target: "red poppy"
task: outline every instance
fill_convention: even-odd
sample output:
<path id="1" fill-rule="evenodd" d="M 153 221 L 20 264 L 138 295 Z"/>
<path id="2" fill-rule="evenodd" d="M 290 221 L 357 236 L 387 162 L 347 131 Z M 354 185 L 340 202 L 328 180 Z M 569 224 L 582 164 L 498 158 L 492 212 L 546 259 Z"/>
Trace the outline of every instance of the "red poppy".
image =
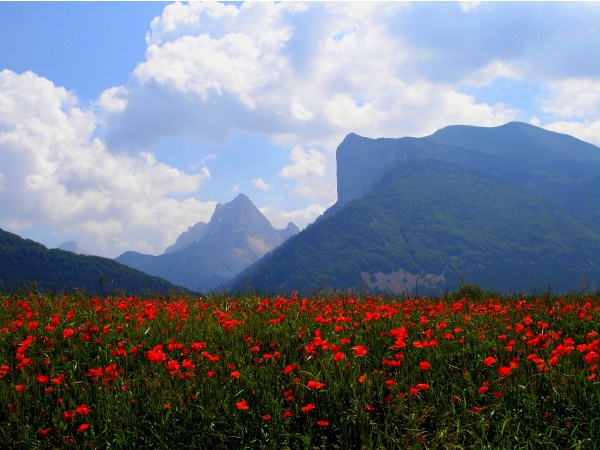
<path id="1" fill-rule="evenodd" d="M 249 407 L 246 400 L 242 400 L 242 401 L 236 403 L 236 406 L 238 410 L 248 410 L 249 408 Z"/>
<path id="2" fill-rule="evenodd" d="M 484 366 L 488 367 L 496 363 L 497 361 L 497 359 L 491 356 L 486 358 L 485 358 L 483 362 L 484 362 Z"/>
<path id="3" fill-rule="evenodd" d="M 319 420 L 318 422 L 317 420 L 317 425 L 322 426 L 320 427 L 325 427 L 329 426 L 329 422 L 325 420 Z"/>
<path id="4" fill-rule="evenodd" d="M 78 427 L 77 432 L 82 432 L 88 429 L 91 426 L 87 423 L 83 423 Z"/>
<path id="5" fill-rule="evenodd" d="M 510 367 L 503 366 L 498 369 L 498 371 L 499 375 L 503 377 L 509 376 L 512 370 Z"/>
<path id="6" fill-rule="evenodd" d="M 310 380 L 309 382 L 308 380 L 307 387 L 309 389 L 320 389 L 324 387 L 325 385 L 325 383 L 317 382 L 319 381 Z"/>
<path id="7" fill-rule="evenodd" d="M 417 383 L 415 387 L 420 391 L 424 391 L 428 389 L 429 389 L 429 385 L 425 383 L 419 383 L 418 385 Z"/>
<path id="8" fill-rule="evenodd" d="M 41 436 L 45 436 L 48 435 L 52 428 L 48 427 L 40 430 L 39 433 Z"/>
<path id="9" fill-rule="evenodd" d="M 295 416 L 293 415 L 295 414 L 290 411 L 287 410 L 283 413 L 282 418 L 282 419 L 286 419 Z"/>
<path id="10" fill-rule="evenodd" d="M 75 409 L 76 413 L 83 415 L 88 415 L 91 411 L 88 406 L 87 404 L 82 404 Z"/>
<path id="11" fill-rule="evenodd" d="M 63 412 L 63 416 L 65 420 L 69 421 L 73 419 L 75 416 L 75 412 L 66 410 L 66 411 Z"/>
<path id="12" fill-rule="evenodd" d="M 313 404 L 310 403 L 301 408 L 302 412 L 306 413 L 311 411 L 316 408 L 315 407 Z"/>
<path id="13" fill-rule="evenodd" d="M 431 368 L 431 364 L 429 362 L 425 361 L 421 362 L 420 362 L 419 366 L 421 370 L 427 371 L 428 370 Z"/>
<path id="14" fill-rule="evenodd" d="M 333 356 L 334 361 L 339 362 L 343 359 L 345 358 L 345 354 L 342 352 L 337 352 L 336 354 L 335 352 L 334 358 Z"/>
<path id="15" fill-rule="evenodd" d="M 354 352 L 355 356 L 362 357 L 366 354 L 369 349 L 368 347 L 362 346 L 358 345 L 360 346 L 351 347 Z"/>
<path id="16" fill-rule="evenodd" d="M 230 377 L 234 378 L 239 379 L 240 375 L 241 374 L 237 371 L 235 371 L 230 374 Z"/>

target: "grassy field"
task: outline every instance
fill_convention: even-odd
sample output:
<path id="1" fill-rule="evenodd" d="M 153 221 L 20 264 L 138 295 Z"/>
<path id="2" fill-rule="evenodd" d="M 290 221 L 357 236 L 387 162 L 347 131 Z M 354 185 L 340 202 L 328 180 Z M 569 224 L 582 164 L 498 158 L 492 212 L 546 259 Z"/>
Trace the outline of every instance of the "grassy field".
<path id="1" fill-rule="evenodd" d="M 326 449 L 482 448 L 555 449 L 600 447 L 600 380 L 596 377 L 600 343 L 600 294 L 506 298 L 464 297 L 455 293 L 445 298 L 405 298 L 328 294 L 303 299 L 292 292 L 287 297 L 227 296 L 148 298 L 124 297 L 91 298 L 85 294 L 67 296 L 48 294 L 0 295 L 0 448 L 221 448 Z"/>

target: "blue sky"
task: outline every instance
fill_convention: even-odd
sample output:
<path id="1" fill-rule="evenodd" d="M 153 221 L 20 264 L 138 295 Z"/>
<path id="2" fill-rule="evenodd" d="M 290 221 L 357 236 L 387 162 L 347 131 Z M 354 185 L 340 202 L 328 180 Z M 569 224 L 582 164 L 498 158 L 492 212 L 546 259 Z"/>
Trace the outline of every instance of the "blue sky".
<path id="1" fill-rule="evenodd" d="M 71 238 L 90 253 L 114 258 L 128 249 L 158 255 L 186 228 L 201 220 L 208 221 L 217 203 L 226 203 L 242 192 L 249 196 L 275 226 L 282 229 L 291 220 L 303 229 L 336 200 L 335 150 L 346 134 L 353 132 L 370 137 L 425 136 L 451 123 L 493 127 L 516 119 L 600 145 L 600 2 L 312 2 L 180 3 L 139 2 L 0 2 L 0 188 L 0 228 L 54 247 Z"/>

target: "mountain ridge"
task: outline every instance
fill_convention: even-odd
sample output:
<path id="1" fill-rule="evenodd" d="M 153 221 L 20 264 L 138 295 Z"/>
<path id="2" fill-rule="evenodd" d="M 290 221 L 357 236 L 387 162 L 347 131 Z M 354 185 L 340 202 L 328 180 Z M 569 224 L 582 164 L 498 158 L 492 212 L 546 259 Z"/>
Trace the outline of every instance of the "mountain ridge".
<path id="1" fill-rule="evenodd" d="M 511 123 L 491 129 L 496 135 L 487 149 L 456 141 L 456 135 L 450 144 L 444 143 L 446 131 L 437 134 L 434 140 L 425 138 L 369 139 L 350 133 L 338 147 L 338 202 L 311 225 L 242 273 L 231 282 L 232 289 L 307 289 L 325 285 L 342 289 L 365 288 L 378 290 L 409 289 L 411 280 L 425 282 L 430 289 L 457 288 L 462 275 L 469 282 L 484 285 L 487 289 L 518 290 L 551 282 L 561 290 L 575 288 L 578 283 L 595 283 L 600 265 L 600 228 L 597 222 L 600 190 L 588 192 L 587 187 L 600 186 L 599 148 L 574 138 L 520 123 Z M 589 171 L 573 173 L 568 163 L 557 164 L 547 156 L 566 155 L 566 160 L 589 165 Z M 486 134 L 490 129 L 457 126 L 451 132 Z M 377 235 L 361 220 L 371 216 L 373 224 L 386 224 Z M 553 153 L 540 151 L 565 141 L 581 148 L 553 149 Z M 532 148 L 538 156 L 518 162 L 518 155 Z M 457 179 L 445 187 L 443 173 L 449 180 L 461 170 L 466 180 Z M 510 136 L 514 130 L 527 132 L 527 138 Z M 423 202 L 429 195 L 441 199 L 437 202 Z M 404 178 L 390 184 L 400 172 Z M 584 192 L 588 194 L 581 200 L 576 196 Z M 412 227 L 402 211 L 413 221 Z M 534 142 L 524 144 L 533 135 Z M 496 223 L 485 216 L 496 217 Z M 377 247 L 371 241 L 382 242 Z M 377 214 L 372 211 L 379 204 Z"/>
<path id="2" fill-rule="evenodd" d="M 199 222 L 180 235 L 174 245 L 168 247 L 162 255 L 154 256 L 141 254 L 136 252 L 126 252 L 116 258 L 117 261 L 150 274 L 162 277 L 172 282 L 186 287 L 192 290 L 212 290 L 221 288 L 229 280 L 291 236 L 300 230 L 291 222 L 285 229 L 276 230 L 245 194 L 239 194 L 231 201 L 223 205 L 217 205 L 210 221 L 206 224 Z"/>

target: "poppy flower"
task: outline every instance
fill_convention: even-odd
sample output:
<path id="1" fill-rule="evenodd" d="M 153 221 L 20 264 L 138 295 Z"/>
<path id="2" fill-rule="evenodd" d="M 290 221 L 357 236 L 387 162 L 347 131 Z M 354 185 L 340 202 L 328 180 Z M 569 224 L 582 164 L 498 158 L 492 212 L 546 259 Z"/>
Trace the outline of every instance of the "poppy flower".
<path id="1" fill-rule="evenodd" d="M 310 403 L 301 408 L 302 412 L 307 413 L 315 409 L 315 406 L 312 404 Z"/>
<path id="2" fill-rule="evenodd" d="M 88 406 L 87 404 L 82 404 L 75 409 L 76 413 L 83 415 L 88 415 L 91 411 Z"/>
<path id="3" fill-rule="evenodd" d="M 431 368 L 431 364 L 429 362 L 425 361 L 421 362 L 420 362 L 419 366 L 421 370 L 427 371 L 428 370 Z"/>
<path id="4" fill-rule="evenodd" d="M 497 359 L 491 356 L 486 358 L 485 357 L 484 362 L 483 360 L 484 366 L 488 367 L 496 363 L 497 361 Z"/>
<path id="5" fill-rule="evenodd" d="M 509 376 L 512 370 L 510 367 L 503 366 L 498 369 L 498 372 L 500 376 L 504 377 Z"/>
<path id="6" fill-rule="evenodd" d="M 41 436 L 45 436 L 48 435 L 52 428 L 48 427 L 40 430 L 39 433 Z"/>
<path id="7" fill-rule="evenodd" d="M 230 374 L 230 377 L 237 379 L 239 379 L 240 375 L 241 374 L 237 371 L 235 371 Z"/>
<path id="8" fill-rule="evenodd" d="M 320 389 L 324 387 L 325 385 L 325 383 L 317 382 L 319 381 L 310 380 L 309 382 L 308 380 L 307 387 L 309 389 Z"/>
<path id="9" fill-rule="evenodd" d="M 83 423 L 77 428 L 77 432 L 82 432 L 88 429 L 91 426 L 87 423 Z"/>
<path id="10" fill-rule="evenodd" d="M 329 422 L 325 420 L 319 420 L 318 422 L 317 420 L 317 425 L 322 426 L 320 427 L 325 427 L 329 426 Z"/>
<path id="11" fill-rule="evenodd" d="M 249 408 L 249 407 L 246 400 L 242 400 L 242 401 L 236 403 L 236 406 L 238 410 L 248 410 Z"/>
<path id="12" fill-rule="evenodd" d="M 333 356 L 334 361 L 339 362 L 343 359 L 345 358 L 345 354 L 342 352 L 337 352 L 336 354 L 335 352 L 334 358 Z"/>
<path id="13" fill-rule="evenodd" d="M 428 389 L 429 389 L 429 385 L 425 383 L 419 383 L 418 385 L 417 383 L 415 387 L 420 391 L 424 391 Z"/>
<path id="14" fill-rule="evenodd" d="M 290 411 L 287 410 L 283 413 L 282 418 L 282 419 L 286 419 L 295 416 L 293 415 L 295 414 Z"/>
<path id="15" fill-rule="evenodd" d="M 354 352 L 355 356 L 362 357 L 366 354 L 369 349 L 368 347 L 362 346 L 358 345 L 360 346 L 351 347 Z"/>

